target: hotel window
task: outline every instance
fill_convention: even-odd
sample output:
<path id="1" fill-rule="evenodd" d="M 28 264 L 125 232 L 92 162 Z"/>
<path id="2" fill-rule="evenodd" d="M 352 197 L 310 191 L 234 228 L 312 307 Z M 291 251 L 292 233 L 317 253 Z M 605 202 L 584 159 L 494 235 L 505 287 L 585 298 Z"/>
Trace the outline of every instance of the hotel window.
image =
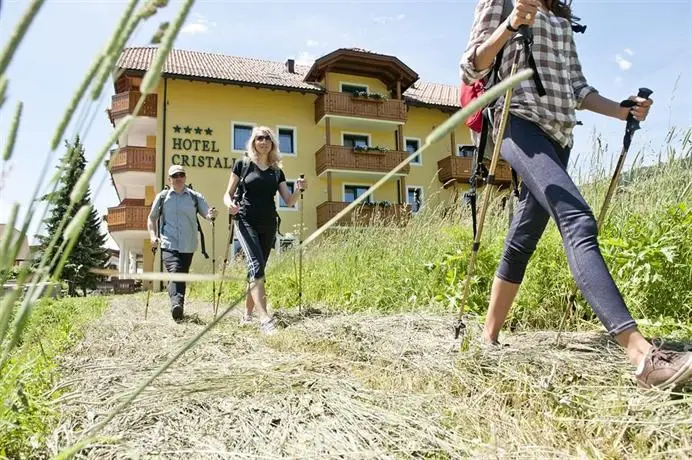
<path id="1" fill-rule="evenodd" d="M 405 139 L 405 150 L 410 154 L 416 152 L 420 147 L 420 140 L 416 139 L 412 139 L 408 138 L 410 139 Z M 419 153 L 409 164 L 418 165 L 422 164 L 421 160 L 421 156 Z"/>
<path id="2" fill-rule="evenodd" d="M 295 204 L 292 206 L 288 206 L 282 197 L 280 193 L 276 195 L 278 195 L 279 204 L 279 208 L 282 209 L 296 209 Z M 291 194 L 294 192 L 295 182 L 296 181 L 292 181 L 286 180 L 286 184 Z"/>
<path id="3" fill-rule="evenodd" d="M 407 202 L 411 207 L 412 212 L 415 213 L 419 211 L 422 205 L 423 201 L 423 191 L 421 187 L 407 186 Z"/>
<path id="4" fill-rule="evenodd" d="M 281 127 L 276 131 L 278 131 L 279 143 L 279 149 L 282 154 L 295 155 L 296 153 L 295 132 L 295 128 Z"/>
<path id="5" fill-rule="evenodd" d="M 355 95 L 359 93 L 368 93 L 368 87 L 363 85 L 357 85 L 351 84 L 341 83 L 341 92 L 350 93 L 354 95 Z"/>
<path id="6" fill-rule="evenodd" d="M 475 147 L 472 145 L 457 145 L 457 156 L 466 158 L 470 158 L 474 156 L 474 151 Z"/>
<path id="7" fill-rule="evenodd" d="M 253 126 L 245 124 L 234 124 L 232 136 L 233 136 L 233 150 L 240 151 L 245 151 L 249 140 L 252 134 Z"/>
<path id="8" fill-rule="evenodd" d="M 370 187 L 368 186 L 348 185 L 344 185 L 344 201 L 348 203 L 352 202 L 361 195 L 365 193 Z M 365 203 L 366 202 L 370 203 L 372 198 L 372 194 L 365 199 Z"/>
<path id="9" fill-rule="evenodd" d="M 343 146 L 352 148 L 357 146 L 360 147 L 367 147 L 369 144 L 369 140 L 367 135 L 343 134 Z"/>

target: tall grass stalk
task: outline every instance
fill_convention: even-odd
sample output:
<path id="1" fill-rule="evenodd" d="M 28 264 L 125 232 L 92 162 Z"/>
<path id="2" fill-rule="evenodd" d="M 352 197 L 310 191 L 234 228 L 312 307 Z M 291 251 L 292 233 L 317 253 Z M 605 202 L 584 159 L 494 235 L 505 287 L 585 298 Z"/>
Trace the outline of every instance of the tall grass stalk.
<path id="1" fill-rule="evenodd" d="M 125 117 L 118 125 L 106 143 L 86 169 L 72 192 L 70 204 L 30 280 L 28 276 L 29 261 L 24 262 L 14 290 L 3 292 L 0 309 L 0 373 L 7 364 L 23 333 L 36 303 L 42 294 L 44 286 L 49 280 L 58 278 L 75 241 L 85 223 L 83 217 L 88 214 L 88 207 L 80 210 L 71 222 L 74 207 L 85 193 L 93 176 L 114 143 L 128 128 L 134 117 L 138 115 L 145 101 L 146 91 L 137 102 L 133 115 Z M 139 22 L 154 15 L 159 7 L 164 6 L 168 2 L 148 1 L 137 15 L 132 15 L 138 0 L 131 0 L 103 53 L 95 59 L 71 100 L 62 118 L 58 124 L 50 146 L 52 151 L 57 148 L 89 86 L 95 84 L 91 94 L 92 102 L 84 101 L 87 106 L 99 97 L 106 79 L 127 41 Z M 20 231 L 15 231 L 14 225 L 17 220 L 17 206 L 13 207 L 13 216 L 3 238 L 2 247 L 11 249 L 4 251 L 0 267 L 4 283 L 32 221 L 37 217 L 42 221 L 45 217 L 49 206 L 45 206 L 43 214 L 36 211 L 39 196 L 48 196 L 57 190 L 60 176 L 67 165 L 62 163 L 47 185 L 48 189 L 40 194 L 51 160 L 50 154 L 45 161 L 33 194 Z M 0 98 L 4 102 L 8 80 L 4 74 L 18 46 L 44 1 L 33 1 L 13 32 L 0 57 Z M 166 41 L 159 51 L 157 58 L 162 64 L 170 51 L 172 44 L 194 1 L 188 0 L 183 5 L 175 20 L 176 26 L 167 31 Z M 19 124 L 22 105 L 19 101 L 10 132 L 9 138 L 14 140 Z M 12 155 L 15 142 L 9 142 L 3 153 L 3 161 L 7 161 Z M 50 257 L 64 229 L 65 237 L 61 246 L 54 256 Z M 85 117 L 79 117 L 75 132 L 83 133 Z M 155 82 L 160 74 L 160 65 L 154 78 L 148 74 L 148 81 Z M 23 297 L 20 301 L 20 293 L 24 292 Z"/>

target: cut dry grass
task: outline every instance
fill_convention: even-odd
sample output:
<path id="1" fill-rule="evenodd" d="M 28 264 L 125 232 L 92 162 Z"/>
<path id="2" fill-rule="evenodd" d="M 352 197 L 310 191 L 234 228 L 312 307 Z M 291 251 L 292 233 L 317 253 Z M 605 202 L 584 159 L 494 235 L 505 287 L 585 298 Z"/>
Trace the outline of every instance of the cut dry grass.
<path id="1" fill-rule="evenodd" d="M 554 334 L 540 332 L 509 336 L 510 347 L 500 350 L 480 349 L 473 340 L 470 351 L 460 355 L 450 333 L 453 318 L 419 313 L 380 316 L 357 314 L 297 318 L 284 311 L 280 319 L 287 327 L 271 338 L 261 337 L 256 328 L 239 327 L 236 315 L 229 317 L 203 339 L 104 429 L 100 443 L 83 450 L 79 456 L 91 458 L 175 457 L 196 458 L 273 458 L 280 457 L 335 458 L 579 457 L 647 457 L 688 458 L 692 453 L 692 397 L 654 391 L 644 392 L 633 386 L 629 367 L 617 345 L 599 333 L 563 334 L 562 347 L 553 347 Z M 54 452 L 79 439 L 82 430 L 99 421 L 128 391 L 134 388 L 211 318 L 209 303 L 193 303 L 186 308 L 197 320 L 178 325 L 170 319 L 164 295 L 152 295 L 148 321 L 143 320 L 144 299 L 140 296 L 116 299 L 107 313 L 87 331 L 83 342 L 62 359 L 64 382 L 73 391 L 59 399 L 61 421 L 48 446 Z"/>

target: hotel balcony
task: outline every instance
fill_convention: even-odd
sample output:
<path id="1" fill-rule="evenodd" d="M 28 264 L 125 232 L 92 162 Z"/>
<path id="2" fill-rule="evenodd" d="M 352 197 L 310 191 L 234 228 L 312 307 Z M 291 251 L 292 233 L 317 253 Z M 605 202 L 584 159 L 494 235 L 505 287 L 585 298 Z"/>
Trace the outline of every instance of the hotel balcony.
<path id="1" fill-rule="evenodd" d="M 133 114 L 138 101 L 141 97 L 141 93 L 137 91 L 126 91 L 112 96 L 111 108 L 108 112 L 111 122 L 114 126 L 116 120 L 127 114 Z M 153 117 L 157 116 L 157 94 L 148 94 L 137 116 Z"/>
<path id="2" fill-rule="evenodd" d="M 107 221 L 107 225 L 109 233 L 126 232 L 132 233 L 133 231 L 140 232 L 144 232 L 142 238 L 146 238 L 147 232 L 147 219 L 150 211 L 150 207 L 143 204 L 144 200 L 124 200 L 119 206 L 108 208 Z"/>
<path id="3" fill-rule="evenodd" d="M 324 145 L 315 154 L 316 173 L 318 176 L 328 171 L 357 172 L 362 172 L 384 174 L 391 170 L 408 156 L 408 152 L 398 151 L 393 151 L 383 152 L 375 150 L 367 151 L 355 151 L 353 148 L 336 145 Z M 410 165 L 406 164 L 398 173 L 398 175 L 407 175 L 410 171 Z"/>
<path id="4" fill-rule="evenodd" d="M 459 182 L 468 183 L 473 171 L 473 158 L 469 157 L 460 157 L 453 154 L 438 161 L 438 178 L 441 183 L 446 185 L 455 182 Z M 505 161 L 501 159 L 497 165 L 495 173 L 495 181 L 497 185 L 506 185 L 511 183 L 512 178 L 510 165 Z M 490 163 L 490 159 L 486 159 L 484 163 L 489 169 Z"/>
<path id="5" fill-rule="evenodd" d="M 155 173 L 156 150 L 152 148 L 142 147 L 137 147 L 127 146 L 114 151 L 110 159 L 109 165 L 111 173 L 135 171 Z"/>
<path id="6" fill-rule="evenodd" d="M 328 92 L 318 96 L 315 102 L 315 123 L 322 126 L 326 117 L 330 118 L 331 127 L 359 129 L 376 126 L 380 129 L 395 129 L 401 124 L 406 123 L 407 113 L 404 101 L 397 99 L 378 99 L 366 96 L 355 96 L 347 92 Z"/>
<path id="7" fill-rule="evenodd" d="M 362 203 L 338 221 L 336 225 L 343 226 L 365 226 L 396 225 L 401 226 L 406 224 L 410 215 L 410 205 L 403 205 L 393 204 L 389 206 L 373 205 Z M 348 206 L 348 202 L 326 201 L 317 206 L 316 210 L 317 216 L 317 225 L 319 228 Z"/>
<path id="8" fill-rule="evenodd" d="M 156 187 L 155 167 L 156 153 L 155 149 L 144 147 L 129 146 L 112 151 L 109 167 L 111 174 L 113 183 L 120 199 L 142 199 L 145 195 L 147 186 Z"/>

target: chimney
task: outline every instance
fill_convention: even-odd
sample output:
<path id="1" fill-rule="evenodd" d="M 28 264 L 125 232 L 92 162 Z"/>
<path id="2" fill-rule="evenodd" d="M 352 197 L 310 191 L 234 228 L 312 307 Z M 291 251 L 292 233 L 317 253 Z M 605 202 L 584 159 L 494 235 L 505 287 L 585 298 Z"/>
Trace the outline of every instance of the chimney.
<path id="1" fill-rule="evenodd" d="M 286 64 L 286 68 L 287 72 L 291 73 L 295 73 L 295 60 L 293 59 L 287 59 Z"/>

